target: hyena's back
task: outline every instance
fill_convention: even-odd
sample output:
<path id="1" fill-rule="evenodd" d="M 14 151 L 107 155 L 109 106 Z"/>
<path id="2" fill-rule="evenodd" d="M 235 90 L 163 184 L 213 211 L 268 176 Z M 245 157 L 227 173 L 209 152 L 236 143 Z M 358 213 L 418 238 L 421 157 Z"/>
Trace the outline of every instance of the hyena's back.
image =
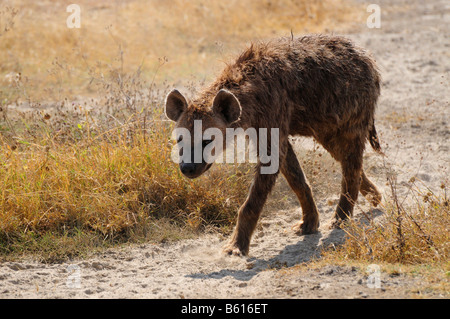
<path id="1" fill-rule="evenodd" d="M 227 67 L 211 88 L 215 93 L 220 88 L 230 89 L 239 99 L 243 107 L 241 126 L 259 126 L 258 124 L 274 127 L 288 121 L 290 134 L 316 136 L 318 131 L 353 130 L 366 130 L 372 126 L 376 103 L 380 90 L 380 76 L 373 61 L 364 50 L 356 46 L 347 39 L 335 36 L 307 36 L 300 38 L 284 38 L 265 43 L 253 44 L 237 58 L 235 62 Z M 263 121 L 267 123 L 257 123 Z"/>

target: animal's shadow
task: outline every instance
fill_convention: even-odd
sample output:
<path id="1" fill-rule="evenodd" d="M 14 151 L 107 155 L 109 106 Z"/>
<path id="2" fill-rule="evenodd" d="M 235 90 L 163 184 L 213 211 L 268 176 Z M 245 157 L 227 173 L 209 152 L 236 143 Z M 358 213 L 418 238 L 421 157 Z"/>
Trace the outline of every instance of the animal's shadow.
<path id="1" fill-rule="evenodd" d="M 327 235 L 327 237 L 322 239 L 323 235 L 321 232 L 304 236 L 294 244 L 286 245 L 279 254 L 269 259 L 250 257 L 247 260 L 248 265 L 251 265 L 250 269 L 243 270 L 241 269 L 223 269 L 219 271 L 208 273 L 195 273 L 186 275 L 186 277 L 197 279 L 221 279 L 225 277 L 230 276 L 237 280 L 244 281 L 248 281 L 262 271 L 269 269 L 279 269 L 285 267 L 291 267 L 311 260 L 320 257 L 321 251 L 326 248 L 332 246 L 338 246 L 343 243 L 347 232 L 338 228 L 333 228 Z M 369 214 L 360 214 L 354 221 L 358 223 L 367 224 L 371 221 L 366 218 L 374 218 L 380 216 L 384 212 L 378 209 L 372 209 Z M 231 258 L 239 258 L 237 257 L 228 257 Z"/>

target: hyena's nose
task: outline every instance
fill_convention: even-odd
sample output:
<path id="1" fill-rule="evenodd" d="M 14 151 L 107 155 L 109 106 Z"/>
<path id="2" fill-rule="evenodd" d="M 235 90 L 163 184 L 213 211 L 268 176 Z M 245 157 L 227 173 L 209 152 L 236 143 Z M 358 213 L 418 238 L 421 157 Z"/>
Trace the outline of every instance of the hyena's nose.
<path id="1" fill-rule="evenodd" d="M 180 165 L 180 169 L 183 174 L 187 176 L 191 176 L 195 173 L 196 169 L 196 167 L 195 163 L 183 163 Z"/>

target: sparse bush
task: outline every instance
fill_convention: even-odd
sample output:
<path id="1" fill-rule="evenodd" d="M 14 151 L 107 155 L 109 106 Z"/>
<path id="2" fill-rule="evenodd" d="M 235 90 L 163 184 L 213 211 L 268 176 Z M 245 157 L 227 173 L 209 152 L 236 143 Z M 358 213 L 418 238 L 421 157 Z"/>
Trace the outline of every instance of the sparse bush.
<path id="1" fill-rule="evenodd" d="M 394 174 L 388 174 L 388 180 L 391 190 L 391 198 L 387 200 L 383 207 L 384 215 L 377 221 L 371 220 L 367 223 L 354 221 L 350 221 L 342 227 L 346 232 L 348 237 L 342 246 L 338 248 L 339 255 L 349 259 L 362 260 L 369 260 L 377 262 L 412 264 L 421 264 L 444 263 L 448 262 L 449 255 L 450 213 L 449 200 L 447 196 L 447 186 L 442 184 L 440 194 L 434 193 L 425 187 L 419 187 L 413 177 L 410 182 L 412 186 L 410 190 L 413 200 L 405 204 L 397 194 L 397 187 Z"/>
<path id="2" fill-rule="evenodd" d="M 52 110 L 41 110 L 38 104 L 27 118 L 23 115 L 9 115 L 7 106 L 3 106 L 0 136 L 0 253 L 6 255 L 16 252 L 49 250 L 53 259 L 75 254 L 84 245 L 67 244 L 59 249 L 55 242 L 69 239 L 85 242 L 87 237 L 94 246 L 105 241 L 111 243 L 145 240 L 165 240 L 183 236 L 181 230 L 195 231 L 209 225 L 227 228 L 233 221 L 239 204 L 245 195 L 241 190 L 249 185 L 247 175 L 248 169 L 245 165 L 237 166 L 222 165 L 200 179 L 191 181 L 184 178 L 170 156 L 172 151 L 171 126 L 162 113 L 163 95 L 149 83 L 141 80 L 139 68 L 134 74 L 117 73 L 113 68 L 107 77 L 99 77 L 93 72 L 91 81 L 99 85 L 99 96 L 103 96 L 103 108 L 97 109 L 99 103 L 89 99 L 80 104 L 71 102 L 67 99 L 57 103 Z M 178 226 L 178 233 L 168 230 Z M 48 247 L 54 247 L 57 252 Z"/>

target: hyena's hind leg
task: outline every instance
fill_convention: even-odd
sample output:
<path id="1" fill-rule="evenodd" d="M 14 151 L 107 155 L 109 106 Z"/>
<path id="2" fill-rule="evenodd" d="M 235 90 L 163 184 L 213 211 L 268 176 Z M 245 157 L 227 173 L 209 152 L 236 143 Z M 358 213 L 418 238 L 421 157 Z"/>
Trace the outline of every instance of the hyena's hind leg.
<path id="1" fill-rule="evenodd" d="M 341 193 L 335 216 L 337 220 L 341 219 L 343 220 L 353 215 L 353 209 L 358 197 L 359 192 L 369 200 L 375 206 L 379 204 L 381 200 L 381 195 L 377 188 L 367 177 L 363 169 L 363 165 L 364 139 L 359 137 L 350 139 L 343 137 L 335 138 L 331 143 L 322 144 L 331 154 L 334 158 L 340 162 L 342 169 Z"/>
<path id="2" fill-rule="evenodd" d="M 312 195 L 312 192 L 290 143 L 289 143 L 285 160 L 281 166 L 281 171 L 282 173 L 297 196 L 300 202 L 302 209 L 302 220 L 292 227 L 296 233 L 303 234 L 310 234 L 318 231 L 319 223 L 319 216 L 317 208 Z"/>
<path id="3" fill-rule="evenodd" d="M 365 140 L 359 136 L 346 137 L 342 132 L 340 135 L 333 135 L 317 139 L 331 155 L 335 159 L 341 164 L 342 172 L 341 189 L 340 198 L 335 213 L 335 217 L 336 221 L 333 226 L 339 226 L 339 220 L 344 220 L 352 216 L 355 203 L 356 203 L 360 189 L 362 173 L 364 145 Z"/>
<path id="4" fill-rule="evenodd" d="M 378 189 L 367 177 L 364 171 L 362 169 L 361 176 L 360 191 L 363 196 L 370 201 L 372 205 L 376 207 L 381 201 L 382 197 L 381 194 Z"/>

